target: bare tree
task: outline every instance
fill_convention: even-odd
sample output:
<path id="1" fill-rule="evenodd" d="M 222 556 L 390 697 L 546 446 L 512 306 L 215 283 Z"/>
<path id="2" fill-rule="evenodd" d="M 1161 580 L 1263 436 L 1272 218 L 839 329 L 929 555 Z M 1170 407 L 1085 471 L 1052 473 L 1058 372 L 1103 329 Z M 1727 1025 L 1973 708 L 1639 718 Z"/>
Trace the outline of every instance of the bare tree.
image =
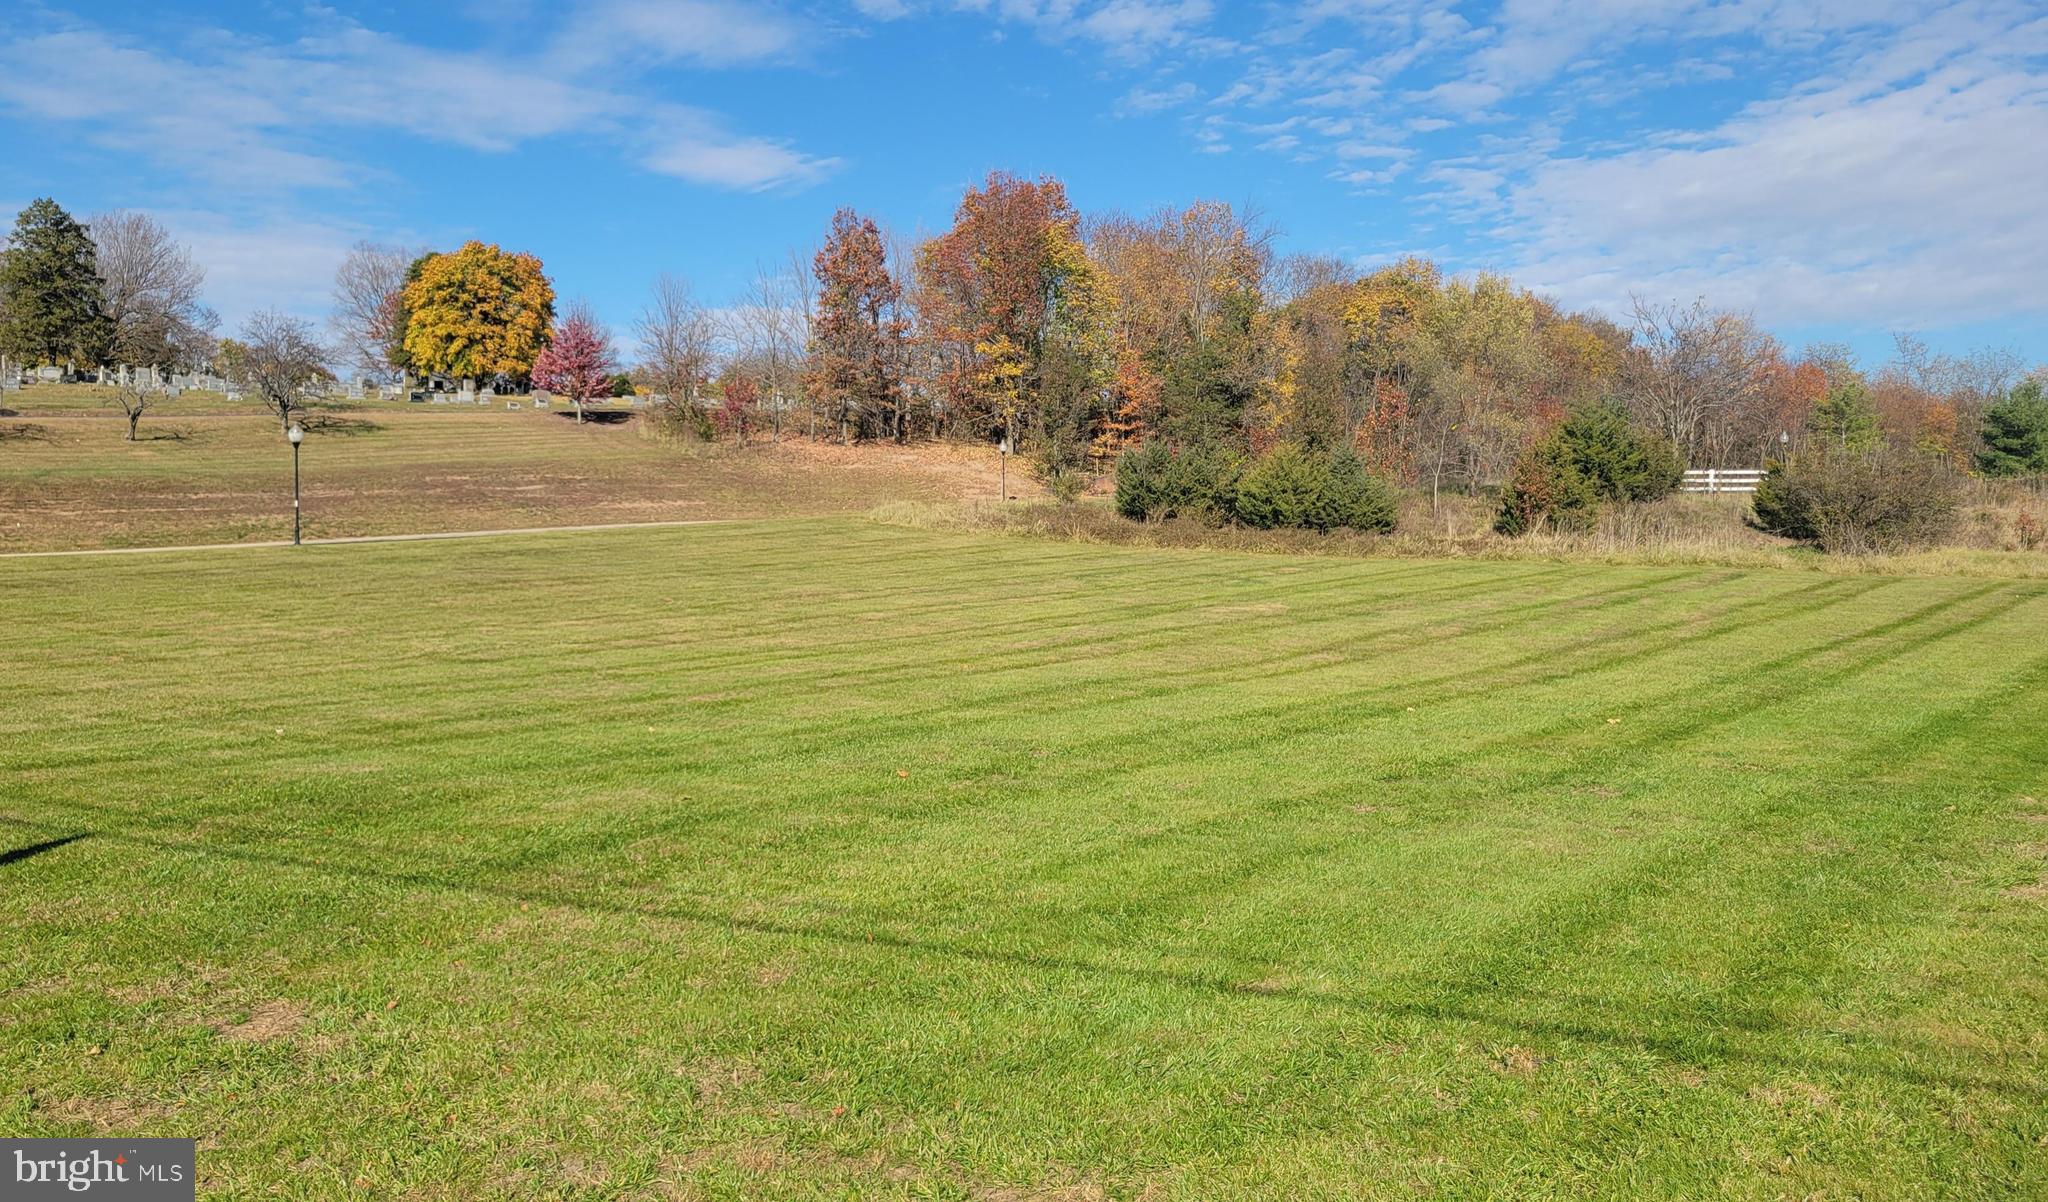
<path id="1" fill-rule="evenodd" d="M 143 377 L 130 373 L 122 376 L 116 384 L 115 403 L 127 417 L 126 441 L 136 442 L 139 423 L 145 412 L 154 406 L 158 394 Z"/>
<path id="2" fill-rule="evenodd" d="M 1321 288 L 1333 285 L 1349 285 L 1358 281 L 1360 273 L 1352 263 L 1336 256 L 1316 253 L 1297 253 L 1278 258 L 1271 264 L 1264 286 L 1265 293 L 1275 304 L 1282 305 L 1292 303 Z"/>
<path id="3" fill-rule="evenodd" d="M 719 334 L 718 323 L 695 301 L 687 280 L 665 273 L 657 279 L 651 303 L 636 324 L 644 372 L 655 387 L 669 397 L 670 403 L 697 407 L 699 388 L 712 371 Z"/>
<path id="4" fill-rule="evenodd" d="M 1719 465 L 1740 460 L 1735 445 L 1754 414 L 1768 404 L 1772 369 L 1783 359 L 1777 343 L 1746 314 L 1710 310 L 1702 299 L 1687 308 L 1656 304 L 1633 298 L 1634 346 L 1628 360 L 1624 382 L 1630 405 L 1639 417 L 1673 440 L 1686 463 Z"/>
<path id="5" fill-rule="evenodd" d="M 790 247 L 786 259 L 786 277 L 790 291 L 787 299 L 795 323 L 794 331 L 802 350 L 803 365 L 807 370 L 812 352 L 812 326 L 817 306 L 817 284 L 814 267 L 817 245 L 803 247 Z M 816 438 L 818 411 L 816 399 L 800 376 L 798 386 L 804 393 L 810 418 L 808 436 Z"/>
<path id="6" fill-rule="evenodd" d="M 339 348 L 352 367 L 378 377 L 394 370 L 404 371 L 402 295 L 409 267 L 425 250 L 359 242 L 352 247 L 336 270 L 330 324 Z"/>
<path id="7" fill-rule="evenodd" d="M 205 363 L 211 356 L 213 331 L 219 318 L 200 301 L 206 273 L 160 223 L 143 212 L 115 211 L 92 217 L 95 265 L 103 281 L 103 311 L 113 326 L 111 351 L 120 362 L 188 367 Z"/>
<path id="8" fill-rule="evenodd" d="M 304 391 L 309 385 L 327 375 L 325 367 L 326 352 L 317 339 L 310 323 L 274 310 L 265 310 L 250 317 L 242 328 L 239 341 L 243 349 L 242 369 L 249 386 L 259 395 L 268 409 L 280 419 L 281 429 L 289 429 L 295 414 L 304 409 Z"/>
<path id="9" fill-rule="evenodd" d="M 736 354 L 757 374 L 766 391 L 775 440 L 781 439 L 783 414 L 800 387 L 808 338 L 809 314 L 802 301 L 802 283 L 788 273 L 759 265 L 744 300 L 729 315 L 730 334 Z"/>

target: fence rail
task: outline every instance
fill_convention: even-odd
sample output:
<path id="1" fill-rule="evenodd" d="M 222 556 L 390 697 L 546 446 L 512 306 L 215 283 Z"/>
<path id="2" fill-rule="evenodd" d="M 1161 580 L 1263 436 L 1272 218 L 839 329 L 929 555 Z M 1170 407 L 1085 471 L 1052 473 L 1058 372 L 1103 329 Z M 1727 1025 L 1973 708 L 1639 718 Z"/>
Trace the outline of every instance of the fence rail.
<path id="1" fill-rule="evenodd" d="M 1714 494 L 1725 493 L 1752 493 L 1765 474 L 1761 469 L 1710 469 L 1686 470 L 1679 488 L 1681 492 Z"/>

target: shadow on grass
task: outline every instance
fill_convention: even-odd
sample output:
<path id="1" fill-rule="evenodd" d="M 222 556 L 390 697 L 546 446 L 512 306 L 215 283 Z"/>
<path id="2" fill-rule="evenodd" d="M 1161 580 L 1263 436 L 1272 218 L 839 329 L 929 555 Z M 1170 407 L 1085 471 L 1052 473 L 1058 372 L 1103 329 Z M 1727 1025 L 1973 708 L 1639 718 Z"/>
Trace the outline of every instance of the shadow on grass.
<path id="1" fill-rule="evenodd" d="M 379 432 L 384 429 L 382 424 L 363 418 L 344 417 L 321 413 L 304 415 L 299 422 L 307 432 L 328 435 L 356 436 Z"/>
<path id="2" fill-rule="evenodd" d="M 91 837 L 92 831 L 83 831 L 0 852 L 0 867 L 7 866 L 84 839 Z"/>
<path id="3" fill-rule="evenodd" d="M 49 441 L 49 431 L 44 427 L 34 423 L 22 423 L 0 422 L 0 443 L 20 441 Z M 0 416 L 13 416 L 12 411 L 0 411 Z"/>
<path id="4" fill-rule="evenodd" d="M 607 425 L 624 424 L 631 421 L 636 415 L 632 410 L 587 409 L 584 414 L 586 424 Z M 576 415 L 573 409 L 557 411 L 557 416 L 572 423 L 576 422 Z"/>
<path id="5" fill-rule="evenodd" d="M 1678 1065 L 1748 1064 L 1778 1072 L 1868 1074 L 1935 1090 L 1979 1089 L 2036 1104 L 2048 1100 L 2048 1087 L 2028 1077 L 2018 1079 L 1981 1073 L 1927 1071 L 1910 1065 L 1845 1061 L 1820 1065 L 1808 1056 L 1767 1051 L 1735 1042 L 1728 1030 L 1766 1037 L 1786 1030 L 1785 1025 L 1760 1010 L 1742 1014 L 1692 1015 L 1681 1007 L 1648 1016 L 1534 1017 L 1527 1012 L 1535 1006 L 1560 1000 L 1552 993 L 1509 985 L 1485 987 L 1458 981 L 1407 980 L 1394 987 L 1440 993 L 1435 999 L 1273 987 L 1218 973 L 1100 963 L 1077 956 L 1018 952 L 898 935 L 882 931 L 780 922 L 668 901 L 636 905 L 542 889 L 523 889 L 490 882 L 463 882 L 421 872 L 388 870 L 182 840 L 113 834 L 101 836 L 159 851 L 179 852 L 387 885 L 638 918 L 658 918 L 782 938 L 814 940 L 871 952 L 884 951 L 1040 972 L 1064 972 L 1097 979 L 1199 992 L 1234 1001 L 1302 1005 L 1338 1015 L 1475 1026 L 1515 1040 L 1562 1040 L 1647 1055 Z M 23 820 L 0 817 L 0 824 L 29 827 Z"/>

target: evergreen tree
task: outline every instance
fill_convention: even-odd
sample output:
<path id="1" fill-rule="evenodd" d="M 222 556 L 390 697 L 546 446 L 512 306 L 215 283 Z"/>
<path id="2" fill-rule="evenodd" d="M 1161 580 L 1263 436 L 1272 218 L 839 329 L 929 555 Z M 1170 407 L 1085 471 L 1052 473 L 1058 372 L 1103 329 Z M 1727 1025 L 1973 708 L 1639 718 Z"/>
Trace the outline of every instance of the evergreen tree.
<path id="1" fill-rule="evenodd" d="M 108 351 L 113 325 L 103 312 L 103 282 L 95 267 L 96 251 L 86 228 L 51 199 L 37 199 L 20 213 L 4 251 L 0 251 L 0 352 L 36 363 L 95 363 Z"/>
<path id="2" fill-rule="evenodd" d="M 1684 475 L 1675 447 L 1669 439 L 1633 426 L 1618 404 L 1588 404 L 1575 409 L 1556 430 L 1527 449 L 1519 458 L 1503 496 L 1495 530 L 1516 536 L 1534 529 L 1547 516 L 1554 526 L 1580 529 L 1591 524 L 1603 502 L 1647 502 L 1671 494 Z"/>
<path id="3" fill-rule="evenodd" d="M 1807 423 L 1808 432 L 1832 448 L 1853 451 L 1866 451 L 1875 448 L 1883 439 L 1874 407 L 1864 386 L 1855 380 L 1848 380 L 1834 386 L 1816 405 Z"/>
<path id="4" fill-rule="evenodd" d="M 1984 412 L 1981 430 L 1982 447 L 1976 454 L 1976 465 L 1979 471 L 1988 476 L 2008 476 L 2048 474 L 2048 389 L 2040 377 L 2026 381 Z"/>

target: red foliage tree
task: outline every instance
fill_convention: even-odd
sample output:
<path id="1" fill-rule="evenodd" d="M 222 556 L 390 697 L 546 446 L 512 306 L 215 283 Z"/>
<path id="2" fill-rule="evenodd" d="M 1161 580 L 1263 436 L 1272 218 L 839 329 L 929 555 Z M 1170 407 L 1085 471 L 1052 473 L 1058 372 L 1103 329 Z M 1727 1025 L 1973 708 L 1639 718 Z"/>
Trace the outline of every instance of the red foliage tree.
<path id="1" fill-rule="evenodd" d="M 585 309 L 579 307 L 571 311 L 555 334 L 552 343 L 537 358 L 532 373 L 535 386 L 568 397 L 574 406 L 579 424 L 585 420 L 584 405 L 593 397 L 609 395 L 615 363 L 609 332 Z"/>
<path id="2" fill-rule="evenodd" d="M 722 401 L 712 417 L 721 431 L 733 437 L 742 446 L 746 444 L 748 415 L 758 403 L 760 391 L 752 376 L 737 370 L 728 370 L 721 380 Z"/>
<path id="3" fill-rule="evenodd" d="M 907 326 L 901 312 L 902 289 L 888 269 L 882 235 L 874 222 L 848 208 L 834 214 L 829 236 L 813 262 L 819 290 L 812 330 L 807 384 L 814 396 L 825 401 L 839 423 L 843 440 L 855 431 L 865 435 L 889 425 L 899 441 L 906 435 L 903 417 L 903 375 Z"/>
<path id="4" fill-rule="evenodd" d="M 935 336 L 952 345 L 942 386 L 954 404 L 973 417 L 990 423 L 997 395 L 1009 381 L 1035 374 L 1054 297 L 1056 247 L 1079 238 L 1079 216 L 1069 202 L 1061 182 L 1049 176 L 1033 181 L 995 171 L 980 189 L 970 188 L 962 198 L 951 229 L 925 243 L 920 252 L 921 301 Z"/>

